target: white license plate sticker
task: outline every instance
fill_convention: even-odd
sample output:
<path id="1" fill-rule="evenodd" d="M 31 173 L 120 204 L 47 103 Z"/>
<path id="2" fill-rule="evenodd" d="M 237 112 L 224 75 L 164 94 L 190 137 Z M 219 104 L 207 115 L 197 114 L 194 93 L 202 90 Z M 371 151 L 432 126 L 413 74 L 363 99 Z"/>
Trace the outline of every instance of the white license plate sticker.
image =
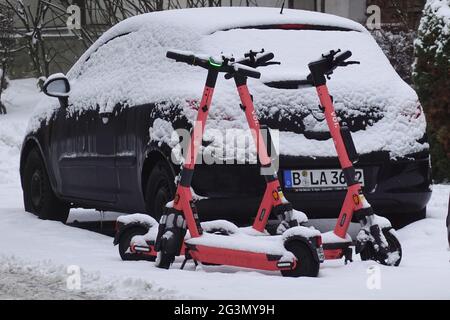
<path id="1" fill-rule="evenodd" d="M 300 170 L 284 170 L 284 182 L 285 188 L 294 189 L 298 189 L 302 191 L 315 190 L 345 189 L 347 187 L 344 174 L 341 169 L 315 169 L 311 170 L 307 169 L 302 169 Z M 355 169 L 356 173 L 356 177 L 363 187 L 364 185 L 364 173 L 362 169 Z"/>

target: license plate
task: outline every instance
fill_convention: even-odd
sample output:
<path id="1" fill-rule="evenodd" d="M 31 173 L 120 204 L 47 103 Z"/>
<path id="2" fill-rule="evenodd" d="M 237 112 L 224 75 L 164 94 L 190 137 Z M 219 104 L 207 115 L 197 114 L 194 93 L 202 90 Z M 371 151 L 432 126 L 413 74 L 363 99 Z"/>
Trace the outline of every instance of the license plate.
<path id="1" fill-rule="evenodd" d="M 315 169 L 311 170 L 307 169 L 303 169 L 299 170 L 284 170 L 284 182 L 285 188 L 292 189 L 297 189 L 298 191 L 319 190 L 329 190 L 344 189 L 347 187 L 344 174 L 341 169 Z M 362 169 L 356 169 L 356 177 L 363 187 L 364 185 L 364 173 Z"/>

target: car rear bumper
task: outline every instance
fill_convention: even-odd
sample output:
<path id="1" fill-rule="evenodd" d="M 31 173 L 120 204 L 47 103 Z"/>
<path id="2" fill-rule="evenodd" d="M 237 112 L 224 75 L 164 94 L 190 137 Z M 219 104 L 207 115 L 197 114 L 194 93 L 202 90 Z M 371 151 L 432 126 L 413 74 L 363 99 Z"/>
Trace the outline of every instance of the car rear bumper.
<path id="1" fill-rule="evenodd" d="M 402 214 L 424 210 L 431 196 L 431 171 L 428 152 L 424 152 L 406 158 L 393 160 L 388 158 L 387 154 L 380 153 L 362 156 L 354 167 L 364 169 L 365 185 L 363 189 L 367 198 L 377 213 Z M 201 166 L 194 176 L 193 186 L 197 193 L 211 198 L 199 203 L 199 213 L 202 219 L 215 219 L 219 217 L 239 221 L 248 220 L 255 216 L 265 185 L 257 166 L 231 165 L 213 166 Z M 311 218 L 328 218 L 337 217 L 345 196 L 345 190 L 317 191 L 296 191 L 284 188 L 283 170 L 288 169 L 328 169 L 339 168 L 339 164 L 336 158 L 311 159 L 296 157 L 280 157 L 279 179 L 286 197 L 296 209 L 303 211 Z"/>

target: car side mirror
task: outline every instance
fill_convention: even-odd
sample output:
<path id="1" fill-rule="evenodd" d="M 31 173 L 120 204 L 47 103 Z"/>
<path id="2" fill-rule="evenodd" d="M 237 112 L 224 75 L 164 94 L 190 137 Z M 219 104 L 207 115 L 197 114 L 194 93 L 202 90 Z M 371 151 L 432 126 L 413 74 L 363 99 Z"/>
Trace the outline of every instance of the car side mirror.
<path id="1" fill-rule="evenodd" d="M 61 73 L 57 73 L 50 76 L 45 82 L 42 89 L 45 94 L 51 97 L 54 97 L 67 99 L 70 93 L 70 84 L 68 80 L 65 75 Z"/>
<path id="2" fill-rule="evenodd" d="M 68 99 L 70 92 L 70 84 L 66 76 L 62 73 L 58 73 L 52 75 L 48 77 L 44 84 L 42 89 L 45 94 L 51 97 L 57 97 L 59 100 L 61 106 L 65 108 L 68 106 Z"/>

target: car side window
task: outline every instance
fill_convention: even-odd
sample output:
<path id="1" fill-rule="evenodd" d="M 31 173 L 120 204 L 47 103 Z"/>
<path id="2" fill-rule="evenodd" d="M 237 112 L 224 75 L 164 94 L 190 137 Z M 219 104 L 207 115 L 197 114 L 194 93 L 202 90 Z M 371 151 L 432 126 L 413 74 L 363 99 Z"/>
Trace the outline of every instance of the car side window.
<path id="1" fill-rule="evenodd" d="M 99 59 L 95 59 L 99 52 L 101 53 L 101 51 L 107 47 L 114 46 L 116 40 L 124 37 L 130 34 L 130 32 L 122 34 L 113 37 L 101 45 L 88 56 L 84 61 L 80 68 L 80 69 L 75 78 L 80 78 L 83 74 L 89 70 L 91 60 L 98 60 L 100 61 L 95 61 L 95 63 L 101 63 L 103 62 Z"/>

